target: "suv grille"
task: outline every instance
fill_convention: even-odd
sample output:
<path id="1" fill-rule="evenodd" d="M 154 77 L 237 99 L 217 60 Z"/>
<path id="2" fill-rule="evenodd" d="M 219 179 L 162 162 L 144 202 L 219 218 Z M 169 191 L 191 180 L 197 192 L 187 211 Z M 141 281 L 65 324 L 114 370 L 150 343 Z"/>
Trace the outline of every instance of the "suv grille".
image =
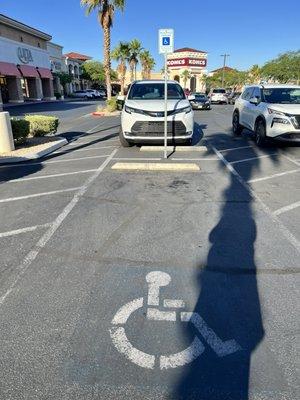
<path id="1" fill-rule="evenodd" d="M 132 130 L 130 134 L 133 136 L 144 136 L 163 137 L 164 133 L 164 121 L 138 121 L 133 125 Z M 167 126 L 168 132 L 168 137 L 183 136 L 187 134 L 185 126 L 182 121 L 169 121 Z"/>

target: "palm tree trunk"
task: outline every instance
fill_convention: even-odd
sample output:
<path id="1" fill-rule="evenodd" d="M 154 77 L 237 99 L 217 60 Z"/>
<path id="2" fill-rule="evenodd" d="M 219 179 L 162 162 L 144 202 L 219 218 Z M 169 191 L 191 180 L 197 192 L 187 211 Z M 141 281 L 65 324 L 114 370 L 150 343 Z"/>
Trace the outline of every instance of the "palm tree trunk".
<path id="1" fill-rule="evenodd" d="M 130 78 L 131 84 L 134 80 L 134 65 L 130 64 Z"/>
<path id="2" fill-rule="evenodd" d="M 136 81 L 137 77 L 136 75 L 137 71 L 137 63 L 135 63 L 134 66 L 134 78 Z"/>
<path id="3" fill-rule="evenodd" d="M 111 68 L 110 49 L 110 44 L 111 40 L 110 35 L 110 29 L 107 23 L 104 27 L 103 29 L 104 33 L 104 69 L 106 81 L 107 99 L 108 100 L 112 99 L 111 98 L 111 81 L 110 72 Z"/>
<path id="4" fill-rule="evenodd" d="M 124 64 L 122 64 L 121 71 L 121 77 L 120 81 L 121 85 L 121 95 L 124 95 L 125 82 L 126 72 L 126 65 Z"/>

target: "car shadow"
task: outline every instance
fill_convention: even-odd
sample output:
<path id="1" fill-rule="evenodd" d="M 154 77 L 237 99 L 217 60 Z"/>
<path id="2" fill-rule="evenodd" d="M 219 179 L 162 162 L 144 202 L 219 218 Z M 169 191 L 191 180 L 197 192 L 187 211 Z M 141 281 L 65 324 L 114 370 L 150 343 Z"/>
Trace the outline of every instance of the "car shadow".
<path id="1" fill-rule="evenodd" d="M 199 296 L 193 312 L 199 314 L 205 322 L 208 331 L 200 334 L 191 323 L 183 324 L 183 334 L 191 343 L 196 334 L 205 346 L 205 351 L 184 370 L 170 399 L 183 400 L 191 399 L 212 400 L 249 400 L 249 382 L 251 363 L 251 356 L 264 337 L 264 331 L 257 280 L 256 250 L 257 228 L 253 208 L 254 198 L 247 185 L 243 185 L 235 174 L 231 173 L 229 177 L 229 184 L 224 190 L 219 220 L 209 234 L 210 249 L 206 259 L 199 262 L 195 278 L 199 286 Z M 226 355 L 216 351 L 217 346 L 213 339 L 213 331 L 222 341 L 235 340 L 240 349 L 236 348 Z M 260 168 L 260 159 L 254 157 L 258 154 L 255 147 L 250 150 L 249 158 L 253 158 L 247 165 L 247 170 L 243 171 L 245 181 L 250 180 L 254 171 Z M 208 144 L 222 143 L 224 138 L 229 136 L 221 132 L 208 137 Z M 277 155 L 273 153 L 269 158 L 275 163 L 280 163 Z M 225 166 L 223 162 L 218 167 L 223 170 Z M 212 338 L 209 345 L 207 337 Z M 226 150 L 223 154 L 226 160 Z"/>

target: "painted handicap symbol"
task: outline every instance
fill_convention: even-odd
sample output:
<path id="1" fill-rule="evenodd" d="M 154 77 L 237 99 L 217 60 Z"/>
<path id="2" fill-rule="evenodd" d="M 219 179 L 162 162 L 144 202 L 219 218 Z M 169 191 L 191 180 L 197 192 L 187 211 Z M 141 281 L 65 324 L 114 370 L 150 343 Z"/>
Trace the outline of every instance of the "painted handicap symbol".
<path id="1" fill-rule="evenodd" d="M 125 357 L 137 365 L 144 368 L 153 369 L 156 363 L 156 358 L 160 369 L 166 369 L 179 367 L 190 363 L 198 357 L 205 351 L 205 347 L 199 338 L 196 335 L 190 346 L 178 353 L 157 356 L 146 353 L 138 349 L 131 344 L 126 335 L 124 326 L 132 314 L 143 307 L 144 303 L 144 298 L 138 298 L 131 301 L 120 308 L 115 315 L 112 321 L 113 326 L 110 330 L 110 335 L 113 343 L 118 351 L 126 356 Z M 165 299 L 162 303 L 164 310 L 157 309 L 160 304 L 160 288 L 167 285 L 171 282 L 171 278 L 169 274 L 159 271 L 154 271 L 146 274 L 146 280 L 148 284 L 148 293 L 146 318 L 151 321 L 165 321 L 176 322 L 177 312 L 166 309 L 184 309 L 185 305 L 184 301 L 180 300 Z M 234 353 L 242 349 L 234 339 L 223 341 L 216 334 L 206 323 L 198 313 L 181 311 L 179 314 L 179 320 L 183 322 L 189 322 L 193 324 L 196 329 L 218 357 L 223 357 Z"/>
<path id="2" fill-rule="evenodd" d="M 164 47 L 165 46 L 170 46 L 170 37 L 164 37 L 162 39 Z"/>

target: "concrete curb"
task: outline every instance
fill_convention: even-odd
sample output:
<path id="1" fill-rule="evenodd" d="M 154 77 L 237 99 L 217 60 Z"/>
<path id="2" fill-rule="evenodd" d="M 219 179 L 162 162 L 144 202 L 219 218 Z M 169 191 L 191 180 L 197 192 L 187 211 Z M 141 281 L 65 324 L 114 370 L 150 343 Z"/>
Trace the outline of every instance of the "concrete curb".
<path id="1" fill-rule="evenodd" d="M 115 116 L 119 116 L 120 114 L 120 112 L 119 111 L 110 113 L 106 112 L 100 112 L 96 111 L 91 113 L 93 114 L 91 115 L 98 117 L 104 117 Z"/>
<path id="2" fill-rule="evenodd" d="M 45 149 L 35 153 L 30 153 L 25 156 L 19 157 L 8 157 L 2 158 L 0 155 L 0 164 L 5 164 L 21 162 L 40 158 L 62 147 L 68 143 L 68 142 L 65 138 L 61 138 L 53 144 L 49 143 L 49 147 Z"/>
<path id="3" fill-rule="evenodd" d="M 197 172 L 201 169 L 197 164 L 189 163 L 124 163 L 118 162 L 112 166 L 111 169 L 116 170 L 149 171 L 175 171 Z"/>

